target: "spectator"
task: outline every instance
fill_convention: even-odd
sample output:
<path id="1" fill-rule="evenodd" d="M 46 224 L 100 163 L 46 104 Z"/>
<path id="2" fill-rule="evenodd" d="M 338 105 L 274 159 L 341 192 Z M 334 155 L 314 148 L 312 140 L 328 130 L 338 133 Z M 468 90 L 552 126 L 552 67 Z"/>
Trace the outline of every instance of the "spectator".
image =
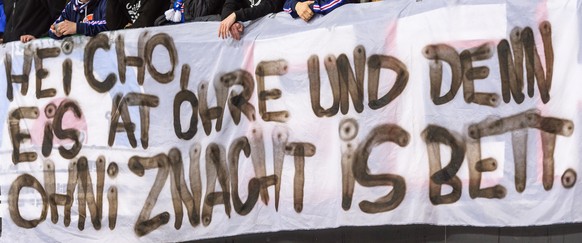
<path id="1" fill-rule="evenodd" d="M 360 0 L 316 0 L 312 1 L 298 0 L 286 0 L 283 10 L 288 13 L 290 13 L 293 18 L 297 18 L 299 17 L 305 21 L 309 21 L 315 14 L 319 14 L 324 15 L 343 5 L 347 3 L 353 3 L 360 2 Z"/>
<path id="2" fill-rule="evenodd" d="M 218 36 L 223 39 L 230 36 L 237 40 L 239 40 L 243 33 L 244 27 L 240 22 L 258 19 L 270 13 L 274 13 L 279 12 L 282 8 L 284 0 L 226 0 L 222 12 L 222 20 L 218 32 Z"/>
<path id="3" fill-rule="evenodd" d="M 60 39 L 66 36 L 77 34 L 80 34 L 88 36 L 94 36 L 103 31 L 107 31 L 106 18 L 105 20 L 107 0 L 71 0 L 66 6 L 59 17 L 50 28 L 49 33 L 50 38 Z"/>
<path id="4" fill-rule="evenodd" d="M 181 23 L 187 22 L 204 21 L 219 21 L 221 20 L 220 16 L 225 0 L 175 0 L 174 4 L 170 10 L 165 11 L 163 15 L 159 17 L 156 21 L 156 25 L 163 25 Z"/>
<path id="5" fill-rule="evenodd" d="M 171 4 L 171 0 L 107 0 L 107 11 L 106 15 L 107 25 L 108 30 L 115 30 L 127 28 L 139 28 L 153 26 L 155 21 L 158 16 L 162 15 L 167 8 Z"/>
<path id="6" fill-rule="evenodd" d="M 4 12 L 6 15 L 6 21 L 3 42 L 9 42 L 19 40 L 26 42 L 33 39 L 43 37 L 47 35 L 47 30 L 51 24 L 59 15 L 66 3 L 66 0 L 4 0 Z"/>

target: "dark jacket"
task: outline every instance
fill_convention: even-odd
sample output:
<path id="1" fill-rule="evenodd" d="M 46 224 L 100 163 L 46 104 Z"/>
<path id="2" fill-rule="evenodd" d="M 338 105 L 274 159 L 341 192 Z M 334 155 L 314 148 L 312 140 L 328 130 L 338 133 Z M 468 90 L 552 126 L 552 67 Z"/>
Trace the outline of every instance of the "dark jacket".
<path id="1" fill-rule="evenodd" d="M 88 36 L 94 36 L 103 31 L 107 31 L 106 21 L 105 17 L 106 13 L 106 6 L 107 0 L 91 0 L 87 3 L 83 4 L 78 0 L 71 0 L 62 11 L 60 16 L 53 24 L 57 25 L 65 20 L 77 23 L 76 28 L 76 33 Z M 51 38 L 58 39 L 64 38 L 65 36 L 58 37 L 49 30 L 49 35 Z"/>
<path id="2" fill-rule="evenodd" d="M 4 9 L 6 16 L 6 23 L 4 35 L 4 42 L 8 42 L 20 40 L 20 36 L 28 34 L 39 38 L 47 35 L 47 30 L 63 9 L 66 3 L 66 0 L 4 0 Z"/>
<path id="3" fill-rule="evenodd" d="M 128 24 L 132 24 L 127 28 L 139 28 L 153 26 L 155 20 L 167 10 L 171 4 L 171 0 L 107 0 L 107 12 L 106 17 L 108 30 L 114 30 L 126 28 Z"/>
<path id="4" fill-rule="evenodd" d="M 226 0 L 222 12 L 221 18 L 224 19 L 234 12 L 236 16 L 236 21 L 245 21 L 254 20 L 265 16 L 270 13 L 275 13 L 281 11 L 285 0 Z"/>

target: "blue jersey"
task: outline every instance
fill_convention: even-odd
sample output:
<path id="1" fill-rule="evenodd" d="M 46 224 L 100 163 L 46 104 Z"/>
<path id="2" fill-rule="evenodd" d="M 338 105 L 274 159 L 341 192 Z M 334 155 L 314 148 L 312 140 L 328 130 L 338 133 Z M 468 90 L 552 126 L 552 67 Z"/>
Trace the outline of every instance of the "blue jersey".
<path id="1" fill-rule="evenodd" d="M 65 7 L 58 18 L 54 23 L 55 26 L 66 20 L 76 23 L 76 33 L 88 36 L 94 36 L 103 31 L 107 31 L 106 20 L 106 12 L 107 0 L 91 0 L 87 3 L 83 3 L 78 0 L 71 0 Z M 55 39 L 63 38 L 65 36 L 58 37 L 49 30 L 49 36 Z"/>

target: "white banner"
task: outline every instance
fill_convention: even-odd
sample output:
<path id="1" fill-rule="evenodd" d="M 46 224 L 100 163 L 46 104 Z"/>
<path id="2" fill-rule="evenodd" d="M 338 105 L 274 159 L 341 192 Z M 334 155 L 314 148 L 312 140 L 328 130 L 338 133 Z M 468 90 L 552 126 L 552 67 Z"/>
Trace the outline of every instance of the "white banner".
<path id="1" fill-rule="evenodd" d="M 283 230 L 331 228 L 348 225 L 423 224 L 489 226 L 528 226 L 582 221 L 578 179 L 582 147 L 580 130 L 582 99 L 579 24 L 580 5 L 575 1 L 444 1 L 416 1 L 401 0 L 343 6 L 328 15 L 306 23 L 281 13 L 245 24 L 245 35 L 241 41 L 217 39 L 218 23 L 198 23 L 103 33 L 93 38 L 75 37 L 60 41 L 42 39 L 26 44 L 12 42 L 0 49 L 5 68 L 0 69 L 0 119 L 3 123 L 0 133 L 0 211 L 2 219 L 1 241 L 54 241 L 179 241 Z"/>

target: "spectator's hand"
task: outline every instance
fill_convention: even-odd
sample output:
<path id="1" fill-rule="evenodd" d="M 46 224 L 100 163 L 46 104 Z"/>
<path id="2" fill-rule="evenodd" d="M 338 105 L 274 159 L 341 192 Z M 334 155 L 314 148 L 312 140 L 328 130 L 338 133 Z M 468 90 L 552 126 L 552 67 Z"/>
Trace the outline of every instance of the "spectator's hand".
<path id="1" fill-rule="evenodd" d="M 61 37 L 62 35 L 58 33 L 54 24 L 50 26 L 50 30 L 52 33 L 58 37 Z"/>
<path id="2" fill-rule="evenodd" d="M 56 27 L 56 31 L 61 35 L 71 35 L 76 34 L 76 25 L 78 25 L 74 22 L 68 21 L 69 20 L 64 20 L 64 21 L 59 23 Z"/>
<path id="3" fill-rule="evenodd" d="M 306 22 L 307 22 L 312 18 L 314 14 L 312 10 L 310 9 L 309 5 L 313 4 L 315 2 L 313 1 L 307 1 L 303 2 L 298 2 L 295 7 L 295 10 L 301 19 L 302 19 Z"/>
<path id="4" fill-rule="evenodd" d="M 20 36 L 20 38 L 21 42 L 26 43 L 35 39 L 37 39 L 32 35 L 24 35 Z"/>
<path id="5" fill-rule="evenodd" d="M 229 31 L 232 25 L 235 23 L 236 19 L 236 15 L 233 11 L 228 17 L 221 21 L 219 28 L 219 31 L 218 36 L 223 39 L 228 38 Z"/>
<path id="6" fill-rule="evenodd" d="M 230 33 L 232 37 L 236 40 L 240 40 L 241 37 L 244 30 L 244 25 L 239 22 L 235 22 L 230 28 Z"/>

